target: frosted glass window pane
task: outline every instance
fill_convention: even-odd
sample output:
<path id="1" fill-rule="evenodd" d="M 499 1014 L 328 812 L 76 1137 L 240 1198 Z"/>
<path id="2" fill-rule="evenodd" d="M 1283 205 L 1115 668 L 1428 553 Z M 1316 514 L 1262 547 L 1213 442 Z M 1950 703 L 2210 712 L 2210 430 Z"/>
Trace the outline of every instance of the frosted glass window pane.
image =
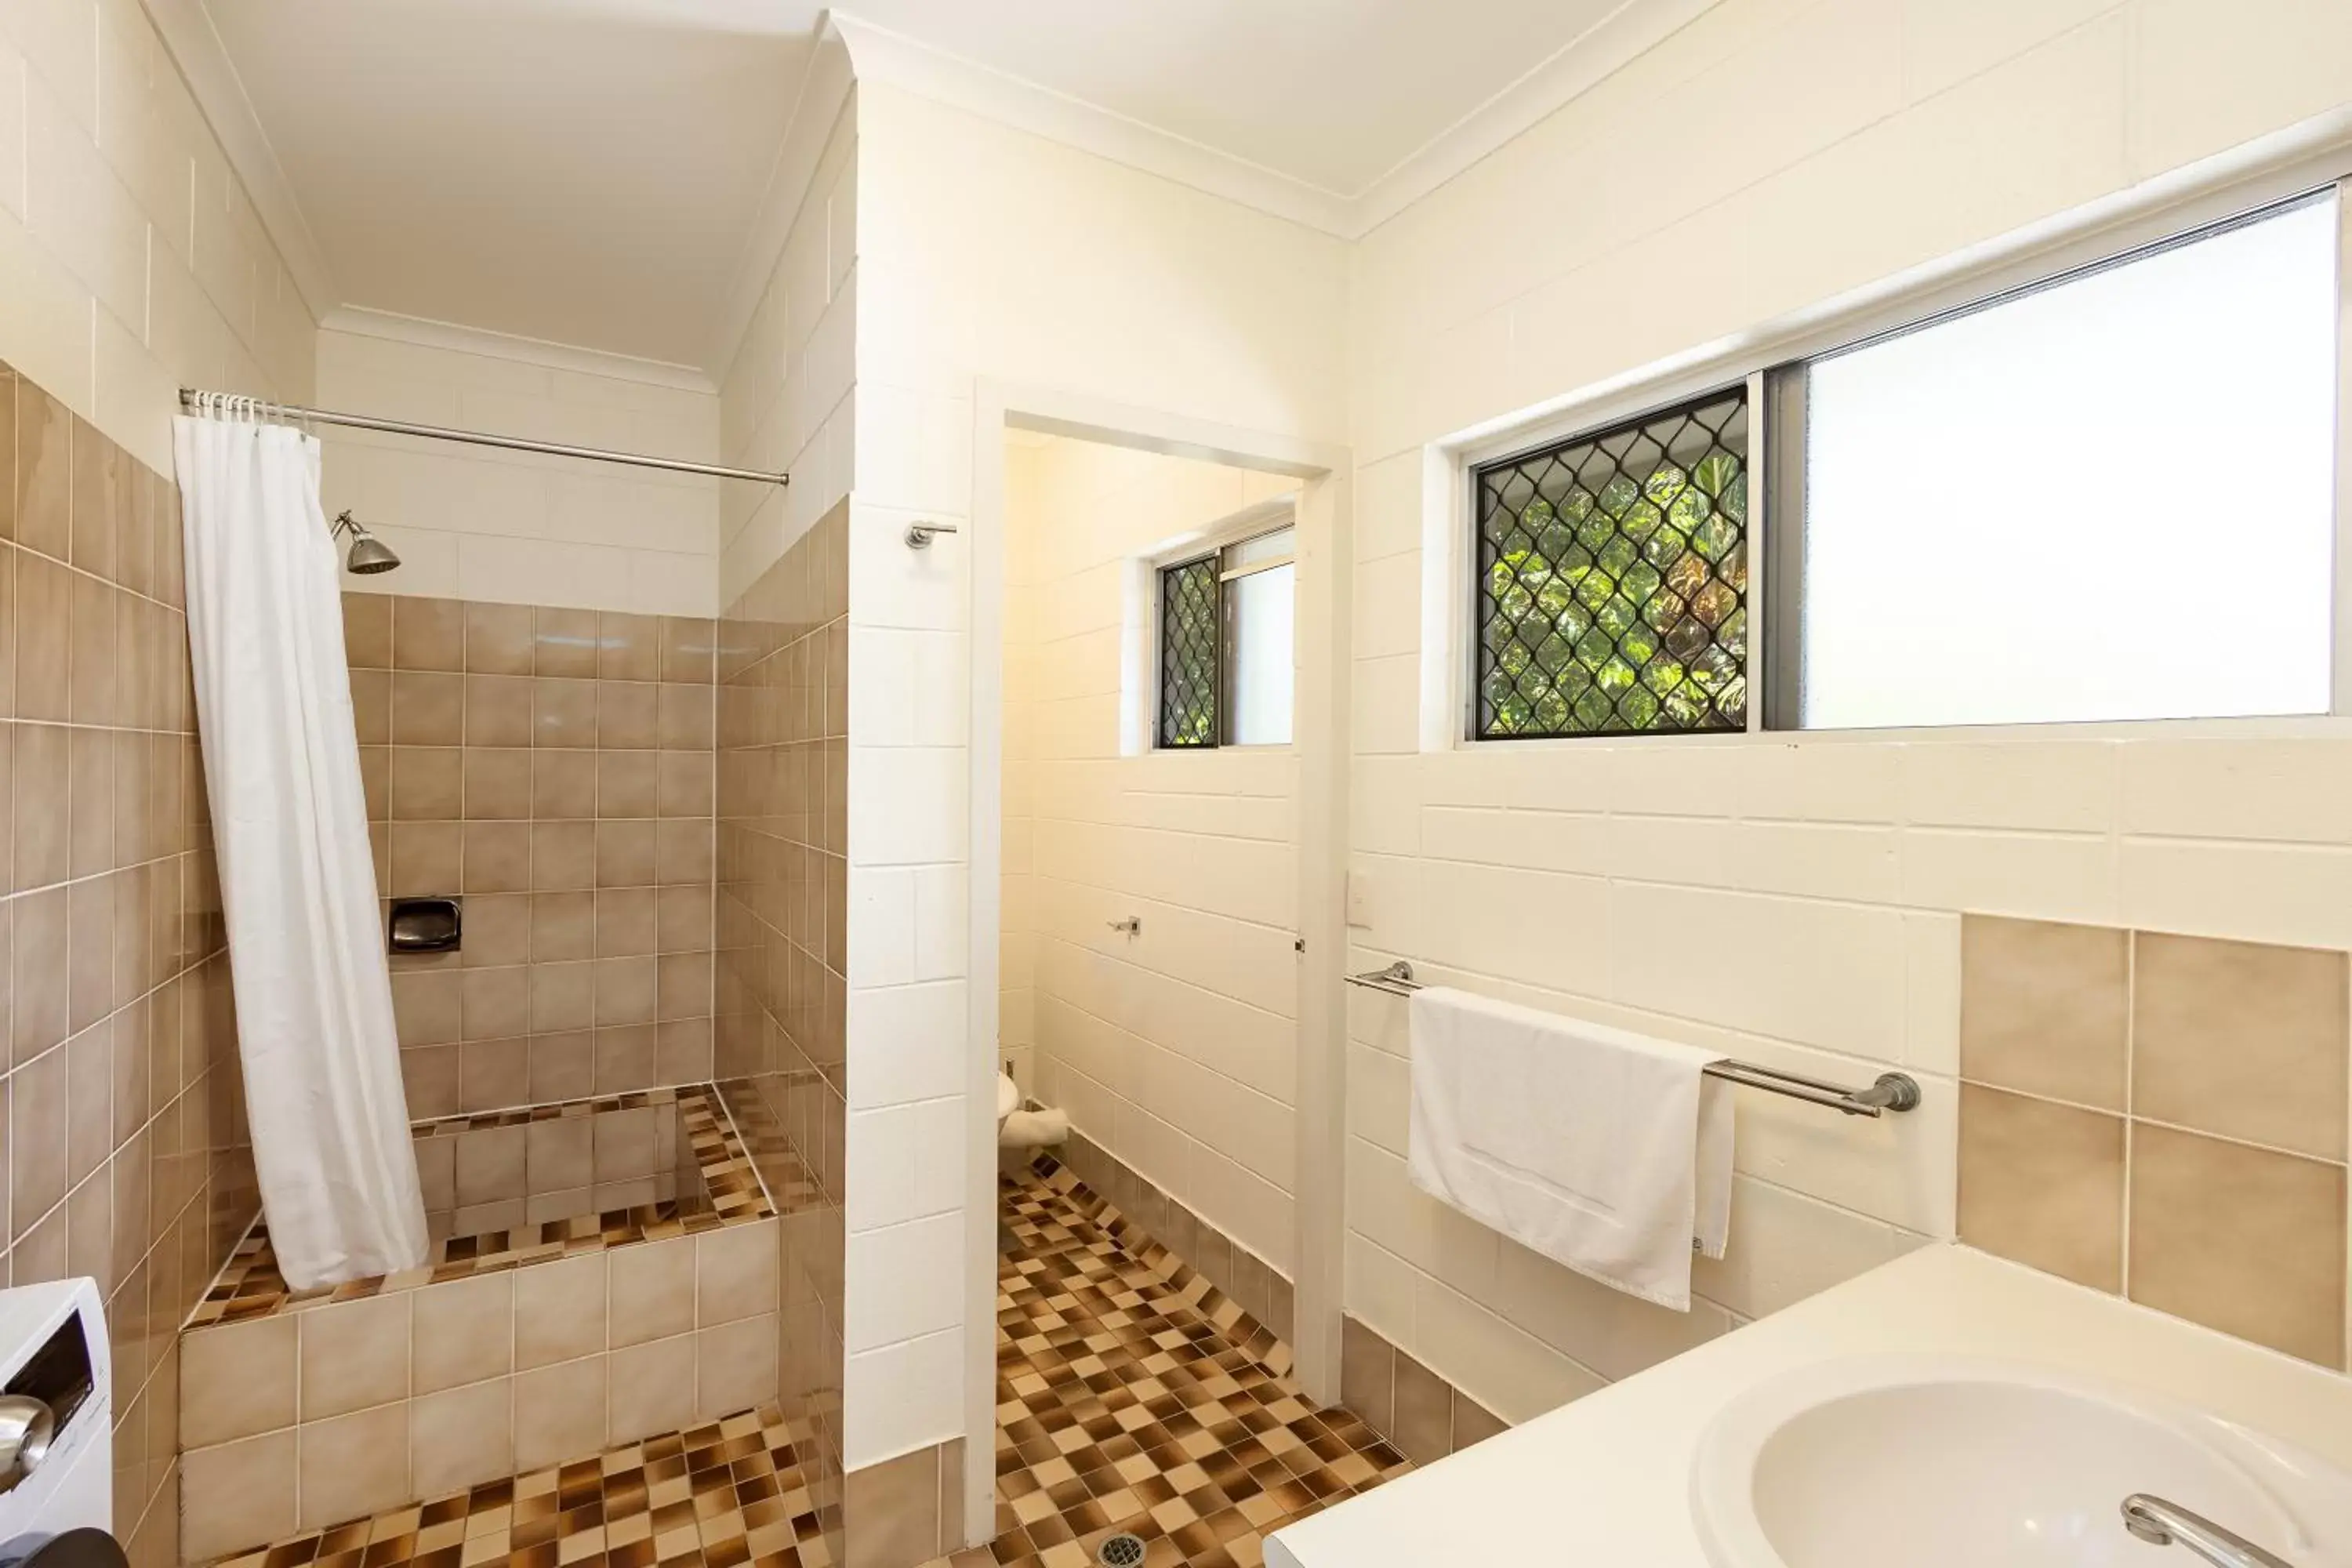
<path id="1" fill-rule="evenodd" d="M 1237 578 L 1225 585 L 1232 597 L 1234 663 L 1231 684 L 1233 708 L 1230 743 L 1240 745 L 1286 744 L 1291 741 L 1293 710 L 1295 566 L 1286 564 Z"/>
<path id="2" fill-rule="evenodd" d="M 1805 728 L 1856 728 L 2325 712 L 2330 697 L 2336 317 L 2336 206 L 2333 197 L 1810 365 L 1801 717 Z"/>

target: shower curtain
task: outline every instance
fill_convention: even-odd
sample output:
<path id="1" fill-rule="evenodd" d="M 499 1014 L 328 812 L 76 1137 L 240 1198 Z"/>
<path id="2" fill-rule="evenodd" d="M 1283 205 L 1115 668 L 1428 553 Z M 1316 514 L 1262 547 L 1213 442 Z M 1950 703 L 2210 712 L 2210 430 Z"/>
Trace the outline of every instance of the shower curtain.
<path id="1" fill-rule="evenodd" d="M 404 1098 L 345 660 L 335 547 L 318 500 L 320 446 L 294 428 L 247 420 L 182 417 L 173 423 L 186 552 L 186 599 L 201 747 L 210 798 L 254 1158 L 271 1243 L 285 1280 L 298 1289 L 391 1273 L 425 1261 L 427 1237 Z"/>

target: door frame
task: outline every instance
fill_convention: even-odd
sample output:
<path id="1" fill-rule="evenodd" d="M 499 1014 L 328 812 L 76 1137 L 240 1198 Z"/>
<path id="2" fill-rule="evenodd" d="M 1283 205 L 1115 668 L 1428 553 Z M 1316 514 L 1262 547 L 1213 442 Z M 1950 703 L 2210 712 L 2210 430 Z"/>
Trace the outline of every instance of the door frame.
<path id="1" fill-rule="evenodd" d="M 997 1259 L 995 1105 L 1002 908 L 1006 429 L 1015 427 L 1299 478 L 1295 748 L 1299 763 L 1295 837 L 1301 957 L 1297 1016 L 1295 1348 L 1297 1374 L 1309 1396 L 1328 1404 L 1338 1397 L 1342 1278 L 1345 1111 L 1345 889 L 1348 807 L 1353 465 L 1349 447 L 1179 416 L 1087 395 L 982 379 L 975 384 L 968 567 L 970 822 L 964 1349 L 964 1508 L 967 1544 L 983 1544 L 993 1533 Z"/>

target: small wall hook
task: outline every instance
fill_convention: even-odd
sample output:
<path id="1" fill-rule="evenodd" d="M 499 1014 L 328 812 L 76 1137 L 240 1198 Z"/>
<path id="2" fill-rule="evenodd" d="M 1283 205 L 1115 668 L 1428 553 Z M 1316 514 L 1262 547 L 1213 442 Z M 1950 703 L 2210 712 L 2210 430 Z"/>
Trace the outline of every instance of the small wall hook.
<path id="1" fill-rule="evenodd" d="M 1109 929 L 1115 931 L 1132 936 L 1140 935 L 1141 924 L 1139 916 L 1131 915 L 1123 919 L 1107 922 Z"/>
<path id="2" fill-rule="evenodd" d="M 940 534 L 956 534 L 961 531 L 957 525 L 936 522 L 916 522 L 908 528 L 903 537 L 908 548 L 919 551 L 929 549 L 934 536 Z"/>

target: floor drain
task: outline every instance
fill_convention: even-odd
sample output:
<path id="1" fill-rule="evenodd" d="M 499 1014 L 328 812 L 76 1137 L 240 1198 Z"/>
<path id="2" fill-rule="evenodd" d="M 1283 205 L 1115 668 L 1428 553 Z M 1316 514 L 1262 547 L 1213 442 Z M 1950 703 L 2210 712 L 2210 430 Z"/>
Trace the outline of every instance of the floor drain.
<path id="1" fill-rule="evenodd" d="M 1101 1542 L 1097 1552 L 1097 1562 L 1105 1568 L 1139 1568 L 1146 1560 L 1146 1547 L 1144 1542 L 1134 1533 L 1121 1532 L 1109 1537 Z"/>

